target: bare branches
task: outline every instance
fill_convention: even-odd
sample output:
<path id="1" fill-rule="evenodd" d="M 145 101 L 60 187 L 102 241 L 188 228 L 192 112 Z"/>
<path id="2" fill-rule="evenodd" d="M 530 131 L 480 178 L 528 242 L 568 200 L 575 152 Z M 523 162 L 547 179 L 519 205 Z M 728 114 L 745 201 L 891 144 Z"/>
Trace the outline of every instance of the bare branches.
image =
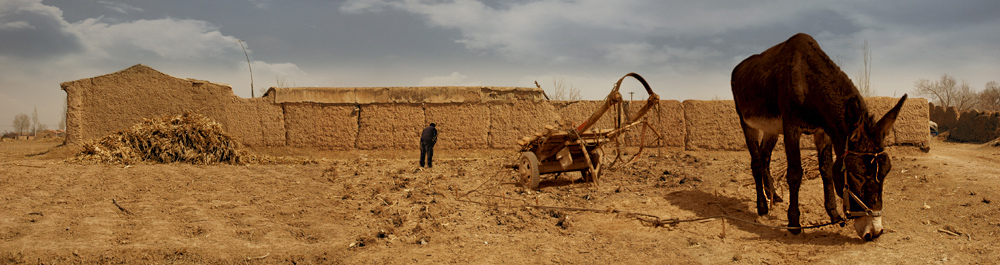
<path id="1" fill-rule="evenodd" d="M 1000 111 L 1000 84 L 996 80 L 987 82 L 983 91 L 979 95 L 977 105 L 981 110 L 992 111 Z"/>
<path id="2" fill-rule="evenodd" d="M 872 97 L 876 95 L 875 91 L 871 88 L 870 84 L 871 64 L 871 51 L 869 47 L 867 39 L 866 39 L 862 48 L 863 54 L 863 69 L 861 70 L 857 79 L 857 87 L 862 96 L 867 97 Z"/>
<path id="3" fill-rule="evenodd" d="M 557 79 L 553 78 L 553 92 L 549 99 L 554 100 L 581 100 L 580 90 L 571 85 L 567 86 L 563 84 L 563 79 Z"/>
<path id="4" fill-rule="evenodd" d="M 957 111 L 962 112 L 972 109 L 977 102 L 977 94 L 970 86 L 967 82 L 963 80 L 960 85 L 955 78 L 947 74 L 943 74 L 941 78 L 937 82 L 933 82 L 926 79 L 920 79 L 915 82 L 915 88 L 914 92 L 919 95 L 931 97 L 935 101 L 942 106 L 950 106 L 955 107 Z"/>
<path id="5" fill-rule="evenodd" d="M 16 115 L 13 122 L 14 130 L 17 131 L 18 135 L 22 134 L 30 129 L 30 124 L 29 116 L 26 114 L 21 113 Z"/>

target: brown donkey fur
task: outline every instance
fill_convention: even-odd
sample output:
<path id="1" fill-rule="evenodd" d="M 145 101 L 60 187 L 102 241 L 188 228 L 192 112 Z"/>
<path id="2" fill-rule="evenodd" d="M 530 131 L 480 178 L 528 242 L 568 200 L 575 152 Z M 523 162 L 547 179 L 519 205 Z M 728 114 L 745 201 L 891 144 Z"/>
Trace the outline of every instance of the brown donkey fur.
<path id="1" fill-rule="evenodd" d="M 837 210 L 837 197 L 849 202 L 844 208 L 847 218 L 861 217 L 855 221 L 855 227 L 860 237 L 870 241 L 882 234 L 881 217 L 883 180 L 891 168 L 889 157 L 885 154 L 884 137 L 890 130 L 906 97 L 902 97 L 894 108 L 876 122 L 870 113 L 863 98 L 846 74 L 830 60 L 811 36 L 800 33 L 777 45 L 744 60 L 733 70 L 731 82 L 734 98 L 752 161 L 751 166 L 756 185 L 758 214 L 767 215 L 772 202 L 781 200 L 775 193 L 769 168 L 771 154 L 780 133 L 784 135 L 785 152 L 788 159 L 787 178 L 789 189 L 788 219 L 790 227 L 801 227 L 798 200 L 803 171 L 800 158 L 799 139 L 802 134 L 812 134 L 818 151 L 820 172 L 823 180 L 825 208 L 833 223 L 845 220 Z M 802 230 L 794 229 L 792 233 L 798 234 Z M 834 152 L 837 159 L 833 161 Z"/>

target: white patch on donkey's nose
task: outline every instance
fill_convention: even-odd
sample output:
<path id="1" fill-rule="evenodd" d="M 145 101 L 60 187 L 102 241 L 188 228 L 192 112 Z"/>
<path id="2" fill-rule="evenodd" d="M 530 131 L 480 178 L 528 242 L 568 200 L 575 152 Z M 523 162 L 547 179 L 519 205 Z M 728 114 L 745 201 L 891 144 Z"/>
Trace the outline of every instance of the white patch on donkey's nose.
<path id="1" fill-rule="evenodd" d="M 876 217 L 868 216 L 865 216 L 855 219 L 854 224 L 855 229 L 859 237 L 868 241 L 874 240 L 875 239 L 882 235 L 883 231 L 882 220 L 881 216 Z"/>

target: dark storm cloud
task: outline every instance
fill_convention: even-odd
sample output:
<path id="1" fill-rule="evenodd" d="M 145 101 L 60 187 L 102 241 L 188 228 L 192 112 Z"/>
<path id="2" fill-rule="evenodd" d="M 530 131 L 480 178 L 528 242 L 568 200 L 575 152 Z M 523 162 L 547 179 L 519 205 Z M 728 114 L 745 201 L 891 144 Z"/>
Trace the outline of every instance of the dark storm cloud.
<path id="1" fill-rule="evenodd" d="M 946 72 L 979 88 L 986 81 L 1000 79 L 1000 49 L 995 48 L 1000 41 L 1000 1 L 790 1 L 528 0 L 353 0 L 337 1 L 315 0 L 284 1 L 264 0 L 212 1 L 194 0 L 9 0 L 0 2 L 0 71 L 0 111 L 24 110 L 43 100 L 59 102 L 58 83 L 117 71 L 140 62 L 172 75 L 232 84 L 236 94 L 248 98 L 250 89 L 245 57 L 235 39 L 244 40 L 252 63 L 257 87 L 273 85 L 283 78 L 288 86 L 375 86 L 462 85 L 533 86 L 536 80 L 547 88 L 555 78 L 582 90 L 583 97 L 596 100 L 606 95 L 611 83 L 627 71 L 641 73 L 666 98 L 683 99 L 729 98 L 728 76 L 735 64 L 800 32 L 811 34 L 851 77 L 860 69 L 861 44 L 868 39 L 874 54 L 872 83 L 882 96 L 910 91 L 916 78 L 935 78 Z M 7 15 L 11 3 L 30 6 L 31 12 Z M 53 91 L 54 96 L 29 91 Z"/>
<path id="2" fill-rule="evenodd" d="M 30 5 L 6 4 L 8 5 L 0 5 L 0 56 L 10 56 L 25 59 L 43 59 L 56 57 L 81 50 L 81 44 L 76 36 L 64 30 L 64 24 L 57 16 L 59 11 Z"/>

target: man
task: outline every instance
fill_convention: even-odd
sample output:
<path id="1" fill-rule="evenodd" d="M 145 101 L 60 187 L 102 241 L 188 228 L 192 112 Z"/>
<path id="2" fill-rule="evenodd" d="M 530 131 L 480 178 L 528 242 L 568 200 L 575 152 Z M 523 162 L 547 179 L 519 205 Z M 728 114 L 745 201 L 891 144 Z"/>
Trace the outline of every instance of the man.
<path id="1" fill-rule="evenodd" d="M 436 144 L 438 132 L 437 132 L 435 123 L 430 123 L 430 125 L 423 130 L 420 141 L 420 158 L 419 163 L 422 168 L 425 164 L 425 156 L 426 158 L 426 164 L 428 168 L 432 168 L 433 147 Z"/>

